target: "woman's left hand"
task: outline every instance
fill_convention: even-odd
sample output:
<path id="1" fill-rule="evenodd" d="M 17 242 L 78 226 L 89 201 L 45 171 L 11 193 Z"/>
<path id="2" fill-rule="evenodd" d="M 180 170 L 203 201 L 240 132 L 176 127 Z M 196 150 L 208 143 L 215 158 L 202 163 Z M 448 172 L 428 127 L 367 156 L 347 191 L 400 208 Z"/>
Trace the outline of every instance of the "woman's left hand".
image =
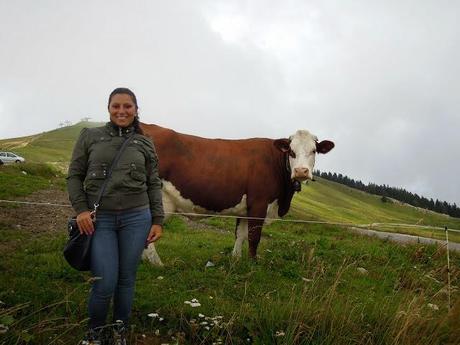
<path id="1" fill-rule="evenodd" d="M 147 239 L 146 246 L 146 247 L 151 243 L 156 241 L 161 238 L 163 230 L 161 225 L 154 224 L 151 228 Z"/>

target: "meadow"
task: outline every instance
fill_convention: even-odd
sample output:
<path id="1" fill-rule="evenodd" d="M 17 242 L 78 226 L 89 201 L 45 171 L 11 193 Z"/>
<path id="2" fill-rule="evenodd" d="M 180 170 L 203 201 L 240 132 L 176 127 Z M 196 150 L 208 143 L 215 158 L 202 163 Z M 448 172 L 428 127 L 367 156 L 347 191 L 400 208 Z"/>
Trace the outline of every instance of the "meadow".
<path id="1" fill-rule="evenodd" d="M 143 344 L 435 344 L 458 344 L 460 337 L 460 301 L 458 289 L 460 281 L 460 256 L 451 252 L 451 281 L 448 289 L 445 247 L 440 246 L 402 245 L 352 234 L 342 227 L 327 225 L 276 223 L 265 227 L 257 261 L 247 260 L 247 248 L 238 262 L 232 258 L 234 224 L 232 220 L 215 218 L 192 220 L 176 216 L 167 221 L 164 237 L 156 247 L 166 266 L 157 268 L 143 262 L 140 267 L 130 336 L 132 343 Z M 35 232 L 23 228 L 18 229 L 11 223 L 0 222 L 0 248 L 2 255 L 0 266 L 0 323 L 5 331 L 0 331 L 0 344 L 77 344 L 83 335 L 86 318 L 86 300 L 91 284 L 89 273 L 75 271 L 67 265 L 61 254 L 66 238 L 65 229 Z M 39 186 L 38 181 L 44 180 L 62 190 L 62 176 L 51 177 L 48 169 L 36 169 L 23 176 L 37 181 L 31 192 Z M 305 193 L 313 193 L 311 187 L 319 189 L 328 181 L 318 181 L 303 189 L 289 217 L 297 217 Z"/>
<path id="2" fill-rule="evenodd" d="M 248 260 L 246 246 L 240 261 L 231 257 L 234 238 L 234 220 L 218 218 L 188 219 L 181 216 L 172 217 L 166 222 L 164 236 L 156 247 L 165 265 L 159 268 L 142 261 L 139 271 L 130 334 L 131 344 L 379 344 L 460 344 L 460 255 L 450 251 L 450 272 L 447 271 L 446 246 L 416 244 L 402 245 L 383 240 L 357 235 L 334 223 L 372 224 L 377 223 L 396 223 L 419 224 L 460 229 L 460 220 L 407 206 L 396 202 L 382 202 L 381 198 L 318 178 L 296 195 L 287 219 L 299 219 L 332 223 L 324 224 L 277 222 L 264 227 L 257 261 Z M 66 240 L 65 215 L 44 212 L 45 217 L 30 219 L 30 226 L 23 226 L 30 216 L 29 205 L 0 204 L 0 344 L 78 344 L 84 333 L 87 314 L 86 301 L 92 278 L 87 272 L 78 272 L 68 266 L 61 254 Z M 65 198 L 64 175 L 56 166 L 42 163 L 0 167 L 0 199 L 34 200 L 42 191 Z M 401 230 L 442 239 L 444 233 L 435 229 L 416 229 L 409 227 Z M 52 162 L 50 156 L 40 158 L 41 149 L 22 146 L 25 154 Z M 58 226 L 48 226 L 48 217 L 56 218 Z M 59 145 L 48 141 L 50 149 L 57 149 Z M 60 129 L 71 131 L 75 137 L 80 129 Z M 64 164 L 67 150 L 60 152 Z M 453 232 L 450 239 L 460 242 Z"/>

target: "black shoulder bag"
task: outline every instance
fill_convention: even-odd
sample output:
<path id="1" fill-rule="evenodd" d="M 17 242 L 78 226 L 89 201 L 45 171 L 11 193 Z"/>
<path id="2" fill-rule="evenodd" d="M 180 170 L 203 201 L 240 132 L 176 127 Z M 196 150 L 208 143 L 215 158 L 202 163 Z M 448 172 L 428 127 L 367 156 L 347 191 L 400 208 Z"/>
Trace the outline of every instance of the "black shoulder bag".
<path id="1" fill-rule="evenodd" d="M 81 234 L 76 221 L 76 217 L 73 217 L 68 220 L 68 225 L 69 239 L 63 251 L 64 256 L 69 265 L 80 271 L 86 271 L 90 270 L 91 256 L 90 258 L 91 248 L 91 241 L 92 237 L 91 235 Z M 106 178 L 99 192 L 97 200 L 94 205 L 94 209 L 92 212 L 93 217 L 93 222 L 95 221 L 96 213 L 98 207 L 105 189 L 109 180 L 111 177 L 113 169 L 117 164 L 122 153 L 131 139 L 132 135 L 126 139 L 119 150 L 110 167 Z"/>

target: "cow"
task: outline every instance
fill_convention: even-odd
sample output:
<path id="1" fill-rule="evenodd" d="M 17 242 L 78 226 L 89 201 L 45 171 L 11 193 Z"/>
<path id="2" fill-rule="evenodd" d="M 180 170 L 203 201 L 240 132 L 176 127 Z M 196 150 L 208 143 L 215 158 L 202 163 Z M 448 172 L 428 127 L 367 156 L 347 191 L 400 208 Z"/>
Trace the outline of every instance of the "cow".
<path id="1" fill-rule="evenodd" d="M 237 140 L 211 139 L 179 133 L 173 130 L 156 125 L 140 123 L 144 134 L 153 140 L 159 161 L 159 174 L 163 184 L 162 196 L 165 213 L 169 216 L 172 212 L 233 215 L 237 217 L 235 234 L 236 238 L 232 255 L 241 258 L 242 243 L 247 239 L 249 243 L 249 256 L 255 259 L 265 218 L 283 217 L 289 210 L 294 193 L 300 189 L 300 182 L 312 179 L 316 153 L 326 154 L 334 147 L 334 143 L 328 140 L 318 141 L 316 136 L 305 130 L 299 130 L 287 139 L 254 138 Z M 144 252 L 143 257 L 155 265 L 163 265 L 152 243 Z"/>

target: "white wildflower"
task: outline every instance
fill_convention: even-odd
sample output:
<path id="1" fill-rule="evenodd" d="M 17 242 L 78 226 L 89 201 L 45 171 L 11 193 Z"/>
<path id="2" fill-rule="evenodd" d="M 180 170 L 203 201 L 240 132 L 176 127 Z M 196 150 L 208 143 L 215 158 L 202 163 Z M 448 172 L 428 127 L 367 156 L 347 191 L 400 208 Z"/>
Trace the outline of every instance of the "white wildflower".
<path id="1" fill-rule="evenodd" d="M 199 318 L 203 318 L 206 316 L 200 313 L 198 315 Z"/>
<path id="2" fill-rule="evenodd" d="M 213 262 L 209 261 L 207 262 L 205 267 L 214 267 L 215 265 Z"/>
<path id="3" fill-rule="evenodd" d="M 165 319 L 162 317 L 160 317 L 159 320 L 161 322 Z"/>
<path id="4" fill-rule="evenodd" d="M 440 309 L 439 308 L 436 304 L 428 303 L 428 307 L 436 311 Z"/>
<path id="5" fill-rule="evenodd" d="M 206 325 L 209 323 L 205 321 L 204 321 L 199 324 L 201 325 Z"/>
<path id="6" fill-rule="evenodd" d="M 160 315 L 157 313 L 149 313 L 147 316 L 151 318 L 156 318 Z"/>
<path id="7" fill-rule="evenodd" d="M 0 334 L 4 334 L 8 331 L 9 327 L 3 324 L 0 324 Z"/>
<path id="8" fill-rule="evenodd" d="M 160 330 L 158 329 L 155 330 L 155 335 L 158 336 L 160 335 Z"/>
<path id="9" fill-rule="evenodd" d="M 281 337 L 285 336 L 285 335 L 284 331 L 276 331 L 275 336 L 276 337 Z"/>
<path id="10" fill-rule="evenodd" d="M 210 329 L 210 327 L 206 326 L 205 329 L 209 331 Z"/>
<path id="11" fill-rule="evenodd" d="M 194 298 L 190 301 L 186 301 L 183 303 L 188 304 L 192 307 L 197 307 L 201 306 L 201 305 L 197 299 Z"/>
<path id="12" fill-rule="evenodd" d="M 159 276 L 158 275 L 157 280 L 162 280 L 165 278 L 163 276 Z"/>

